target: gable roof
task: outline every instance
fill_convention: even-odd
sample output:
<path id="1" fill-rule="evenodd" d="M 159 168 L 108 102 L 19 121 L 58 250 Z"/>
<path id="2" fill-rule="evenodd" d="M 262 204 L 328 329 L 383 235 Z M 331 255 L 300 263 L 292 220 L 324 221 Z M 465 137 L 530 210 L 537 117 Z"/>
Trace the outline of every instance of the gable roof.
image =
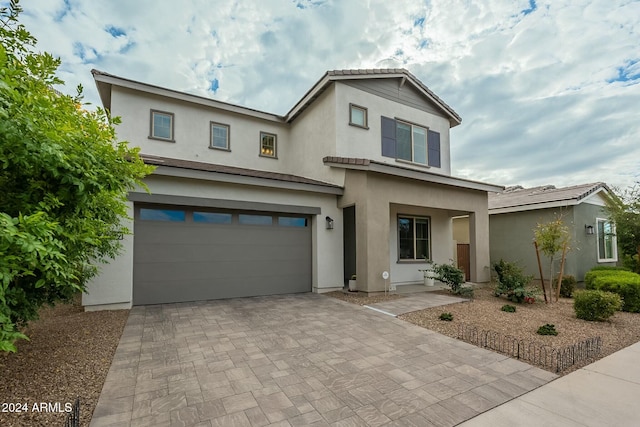
<path id="1" fill-rule="evenodd" d="M 324 75 L 294 106 L 285 116 L 285 121 L 290 122 L 293 120 L 310 105 L 335 81 L 384 78 L 394 78 L 399 79 L 401 85 L 408 83 L 412 85 L 426 98 L 437 106 L 449 119 L 451 127 L 461 124 L 462 120 L 458 114 L 409 71 L 405 69 L 393 68 L 395 69 L 357 69 L 335 70 L 327 71 Z"/>
<path id="2" fill-rule="evenodd" d="M 600 192 L 611 192 L 610 188 L 603 182 L 591 183 L 558 188 L 552 185 L 548 185 L 529 188 L 524 188 L 520 186 L 508 187 L 501 193 L 489 193 L 489 214 L 513 212 L 575 205 L 582 203 L 588 198 Z"/>
<path id="3" fill-rule="evenodd" d="M 407 83 L 412 85 L 427 99 L 437 106 L 450 121 L 451 127 L 458 125 L 462 120 L 460 116 L 425 85 L 406 69 L 375 69 L 337 70 L 327 71 L 321 79 L 313 85 L 285 116 L 278 115 L 221 101 L 206 97 L 186 93 L 121 77 L 98 70 L 92 69 L 92 73 L 103 105 L 107 110 L 111 110 L 111 88 L 114 84 L 118 86 L 207 106 L 213 107 L 232 112 L 251 116 L 265 120 L 283 123 L 290 123 L 303 111 L 311 105 L 333 82 L 343 80 L 369 79 L 382 78 L 399 79 L 401 85 Z"/>

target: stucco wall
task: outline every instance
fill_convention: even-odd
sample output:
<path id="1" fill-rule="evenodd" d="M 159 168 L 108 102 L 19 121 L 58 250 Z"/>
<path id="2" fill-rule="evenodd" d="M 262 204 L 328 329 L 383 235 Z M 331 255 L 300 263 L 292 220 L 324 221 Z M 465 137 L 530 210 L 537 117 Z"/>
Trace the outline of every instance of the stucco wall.
<path id="1" fill-rule="evenodd" d="M 124 235 L 122 242 L 122 248 L 120 253 L 115 259 L 111 260 L 106 264 L 99 264 L 99 275 L 92 279 L 87 286 L 87 292 L 82 295 L 82 304 L 85 306 L 103 306 L 103 308 L 129 308 L 132 300 L 133 280 L 133 235 Z M 122 222 L 131 232 L 134 228 L 133 221 L 124 217 Z M 133 203 L 128 202 L 127 214 L 129 218 L 133 218 Z"/>
<path id="2" fill-rule="evenodd" d="M 489 281 L 489 234 L 486 192 L 464 189 L 457 187 L 428 183 L 364 171 L 348 170 L 345 180 L 345 192 L 339 201 L 339 207 L 356 205 L 356 239 L 357 257 L 356 266 L 359 289 L 374 292 L 383 291 L 385 285 L 380 273 L 386 270 L 392 273 L 391 283 L 399 283 L 415 278 L 415 282 L 420 281 L 420 273 L 416 270 L 425 264 L 419 263 L 393 265 L 398 260 L 391 255 L 397 246 L 392 244 L 395 240 L 396 228 L 395 216 L 391 212 L 416 213 L 428 212 L 433 214 L 434 222 L 432 226 L 432 246 L 434 261 L 440 263 L 448 263 L 453 257 L 453 247 L 451 217 L 467 213 L 472 213 L 473 253 L 471 271 L 471 281 L 484 282 Z"/>
<path id="3" fill-rule="evenodd" d="M 364 158 L 429 172 L 447 175 L 451 175 L 450 157 L 449 120 L 445 117 L 426 112 L 422 110 L 388 100 L 339 82 L 335 83 L 335 105 L 336 139 L 337 143 L 336 156 Z M 423 126 L 440 133 L 441 143 L 441 168 L 416 165 L 382 156 L 381 151 L 381 120 L 382 116 L 408 121 Z M 368 130 L 349 125 L 349 103 L 357 104 L 368 109 Z"/>
<path id="4" fill-rule="evenodd" d="M 131 90 L 114 86 L 112 93 L 112 113 L 122 117 L 122 123 L 117 128 L 118 138 L 129 141 L 133 145 L 141 148 L 141 153 L 179 159 L 229 165 L 252 169 L 288 173 L 288 164 L 291 160 L 289 130 L 289 125 L 246 116 L 208 107 L 150 94 L 141 94 Z M 150 139 L 150 113 L 151 109 L 174 113 L 174 142 Z M 209 148 L 210 142 L 210 121 L 230 125 L 229 133 L 230 151 Z M 260 131 L 277 134 L 277 159 L 263 157 L 259 156 L 260 140 Z"/>
<path id="5" fill-rule="evenodd" d="M 518 262 L 527 274 L 533 275 L 538 280 L 540 276 L 533 241 L 534 237 L 533 232 L 537 224 L 553 221 L 561 214 L 565 223 L 570 229 L 571 249 L 567 254 L 564 269 L 564 274 L 573 276 L 579 281 L 584 281 L 584 275 L 588 270 L 597 265 L 612 265 L 616 263 L 598 263 L 597 256 L 597 235 L 586 235 L 585 225 L 591 225 L 596 227 L 596 217 L 603 218 L 608 217 L 598 198 L 588 202 L 583 202 L 578 205 L 559 208 L 552 208 L 490 215 L 491 260 L 492 264 L 502 258 L 507 261 Z M 549 280 L 549 261 L 541 253 L 541 258 L 545 280 Z M 559 262 L 555 262 L 554 273 L 559 272 Z"/>

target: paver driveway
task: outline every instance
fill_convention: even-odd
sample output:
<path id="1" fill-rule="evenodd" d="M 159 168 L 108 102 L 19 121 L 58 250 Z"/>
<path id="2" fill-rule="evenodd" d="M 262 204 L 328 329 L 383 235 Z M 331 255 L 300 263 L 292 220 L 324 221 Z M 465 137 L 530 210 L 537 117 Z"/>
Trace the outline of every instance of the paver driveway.
<path id="1" fill-rule="evenodd" d="M 443 426 L 454 425 L 550 381 L 555 375 L 501 355 L 487 351 L 374 311 L 316 294 L 302 294 L 138 307 L 132 309 L 90 426 L 290 426 L 325 425 L 382 426 Z"/>

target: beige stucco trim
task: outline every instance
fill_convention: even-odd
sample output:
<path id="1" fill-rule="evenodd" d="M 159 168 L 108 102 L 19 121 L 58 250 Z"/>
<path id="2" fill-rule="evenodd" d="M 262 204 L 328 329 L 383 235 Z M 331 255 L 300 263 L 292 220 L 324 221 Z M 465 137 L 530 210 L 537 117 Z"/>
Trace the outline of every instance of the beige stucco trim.
<path id="1" fill-rule="evenodd" d="M 386 284 L 382 278 L 382 271 L 391 271 L 390 248 L 390 233 L 396 231 L 390 220 L 392 213 L 401 211 L 403 206 L 413 209 L 435 210 L 446 213 L 448 224 L 444 226 L 448 232 L 439 235 L 431 244 L 441 246 L 436 263 L 448 263 L 453 256 L 453 246 L 451 217 L 467 214 L 470 218 L 471 264 L 470 279 L 475 282 L 489 282 L 489 246 L 488 197 L 486 191 L 453 187 L 435 183 L 427 184 L 417 180 L 411 180 L 400 177 L 384 175 L 367 171 L 348 169 L 345 176 L 344 195 L 338 199 L 339 208 L 356 205 L 356 271 L 359 290 L 367 292 L 383 292 Z"/>

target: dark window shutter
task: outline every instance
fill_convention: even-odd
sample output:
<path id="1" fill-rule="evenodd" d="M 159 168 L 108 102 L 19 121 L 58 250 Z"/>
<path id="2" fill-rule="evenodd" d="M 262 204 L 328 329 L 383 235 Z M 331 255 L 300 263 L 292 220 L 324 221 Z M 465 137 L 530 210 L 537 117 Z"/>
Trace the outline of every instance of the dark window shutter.
<path id="1" fill-rule="evenodd" d="M 382 149 L 382 156 L 396 158 L 396 121 L 390 118 L 382 116 L 381 119 Z"/>
<path id="2" fill-rule="evenodd" d="M 428 130 L 428 165 L 431 166 L 441 168 L 441 160 L 440 137 L 440 133 L 434 131 Z"/>

